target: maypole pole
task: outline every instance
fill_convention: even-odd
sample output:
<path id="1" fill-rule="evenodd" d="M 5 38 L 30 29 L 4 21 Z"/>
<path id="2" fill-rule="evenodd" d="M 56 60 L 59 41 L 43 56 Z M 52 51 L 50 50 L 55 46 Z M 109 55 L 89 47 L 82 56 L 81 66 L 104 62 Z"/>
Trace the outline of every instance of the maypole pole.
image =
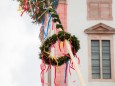
<path id="1" fill-rule="evenodd" d="M 85 82 L 82 75 L 76 62 L 73 54 L 71 48 L 70 44 L 67 39 L 66 41 L 65 39 L 65 43 L 67 47 L 68 52 L 72 61 L 76 72 L 80 81 L 81 85 L 82 86 L 86 86 L 85 83 Z M 50 13 L 52 14 L 50 15 L 55 15 L 57 13 L 54 11 Z M 57 22 L 61 20 L 60 19 L 56 22 L 57 25 L 61 23 L 59 22 Z M 61 28 L 58 29 L 61 31 L 63 31 L 63 29 Z M 49 8 L 54 9 L 52 7 Z M 61 24 L 61 25 L 62 25 L 63 24 Z"/>

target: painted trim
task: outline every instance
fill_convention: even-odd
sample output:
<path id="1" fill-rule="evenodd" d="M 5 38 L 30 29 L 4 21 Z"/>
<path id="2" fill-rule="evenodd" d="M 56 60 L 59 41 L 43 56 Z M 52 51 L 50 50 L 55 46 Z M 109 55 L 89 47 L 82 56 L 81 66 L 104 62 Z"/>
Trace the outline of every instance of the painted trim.
<path id="1" fill-rule="evenodd" d="M 84 30 L 85 33 L 88 34 L 115 34 L 115 28 L 113 28 L 109 26 L 102 23 L 98 23 L 100 24 L 97 24 L 89 28 Z"/>

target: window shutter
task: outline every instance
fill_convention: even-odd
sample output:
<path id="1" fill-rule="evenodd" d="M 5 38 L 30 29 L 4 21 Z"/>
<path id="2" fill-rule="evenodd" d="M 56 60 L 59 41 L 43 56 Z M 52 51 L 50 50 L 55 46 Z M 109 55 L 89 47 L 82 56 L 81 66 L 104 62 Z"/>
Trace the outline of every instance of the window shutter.
<path id="1" fill-rule="evenodd" d="M 87 2 L 88 6 L 88 12 L 87 10 L 88 14 L 87 12 L 88 15 L 88 19 L 95 20 L 112 20 L 112 0 L 87 0 L 88 4 Z"/>
<path id="2" fill-rule="evenodd" d="M 94 18 L 92 19 L 97 18 L 99 17 L 99 8 L 98 3 L 90 3 L 89 6 L 89 18 Z"/>
<path id="3" fill-rule="evenodd" d="M 102 58 L 103 72 L 103 79 L 110 79 L 111 77 L 111 66 L 110 53 L 110 41 L 108 40 L 103 40 L 102 43 Z"/>
<path id="4" fill-rule="evenodd" d="M 95 79 L 100 79 L 100 50 L 99 46 L 100 48 L 99 44 L 99 40 L 92 40 L 91 43 L 91 53 L 92 57 L 91 55 L 92 59 L 92 78 Z"/>
<path id="5" fill-rule="evenodd" d="M 110 4 L 108 3 L 109 4 L 105 3 L 101 3 L 100 6 L 100 13 L 101 11 L 100 15 L 102 19 L 106 19 L 111 18 L 110 9 Z"/>

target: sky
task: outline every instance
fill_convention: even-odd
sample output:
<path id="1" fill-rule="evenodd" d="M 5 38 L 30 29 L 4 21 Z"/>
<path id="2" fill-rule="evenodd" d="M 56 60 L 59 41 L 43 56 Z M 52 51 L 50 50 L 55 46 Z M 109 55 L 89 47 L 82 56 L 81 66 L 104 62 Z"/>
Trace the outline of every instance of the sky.
<path id="1" fill-rule="evenodd" d="M 10 0 L 0 0 L 0 86 L 41 86 L 40 75 L 41 70 L 40 69 L 40 65 L 41 61 L 38 56 L 40 43 L 39 38 L 39 25 L 35 24 L 33 24 L 31 18 L 26 14 L 25 14 L 21 17 L 20 15 L 21 13 L 17 11 L 18 7 L 18 2 L 15 0 L 16 1 Z"/>

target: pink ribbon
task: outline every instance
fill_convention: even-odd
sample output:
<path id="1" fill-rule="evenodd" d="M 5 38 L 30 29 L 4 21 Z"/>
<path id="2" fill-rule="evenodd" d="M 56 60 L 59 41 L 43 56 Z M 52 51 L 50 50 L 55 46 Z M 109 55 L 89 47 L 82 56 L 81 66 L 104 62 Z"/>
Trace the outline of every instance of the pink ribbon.
<path id="1" fill-rule="evenodd" d="M 44 83 L 44 75 L 43 77 L 44 73 L 44 72 L 46 68 L 46 66 L 43 62 L 40 66 L 41 70 L 41 75 L 40 73 L 41 79 L 41 83 L 45 84 Z"/>
<path id="2" fill-rule="evenodd" d="M 25 4 L 23 8 L 24 9 L 21 15 L 21 17 L 24 13 L 25 12 L 29 9 L 28 2 L 28 0 L 24 0 Z"/>

